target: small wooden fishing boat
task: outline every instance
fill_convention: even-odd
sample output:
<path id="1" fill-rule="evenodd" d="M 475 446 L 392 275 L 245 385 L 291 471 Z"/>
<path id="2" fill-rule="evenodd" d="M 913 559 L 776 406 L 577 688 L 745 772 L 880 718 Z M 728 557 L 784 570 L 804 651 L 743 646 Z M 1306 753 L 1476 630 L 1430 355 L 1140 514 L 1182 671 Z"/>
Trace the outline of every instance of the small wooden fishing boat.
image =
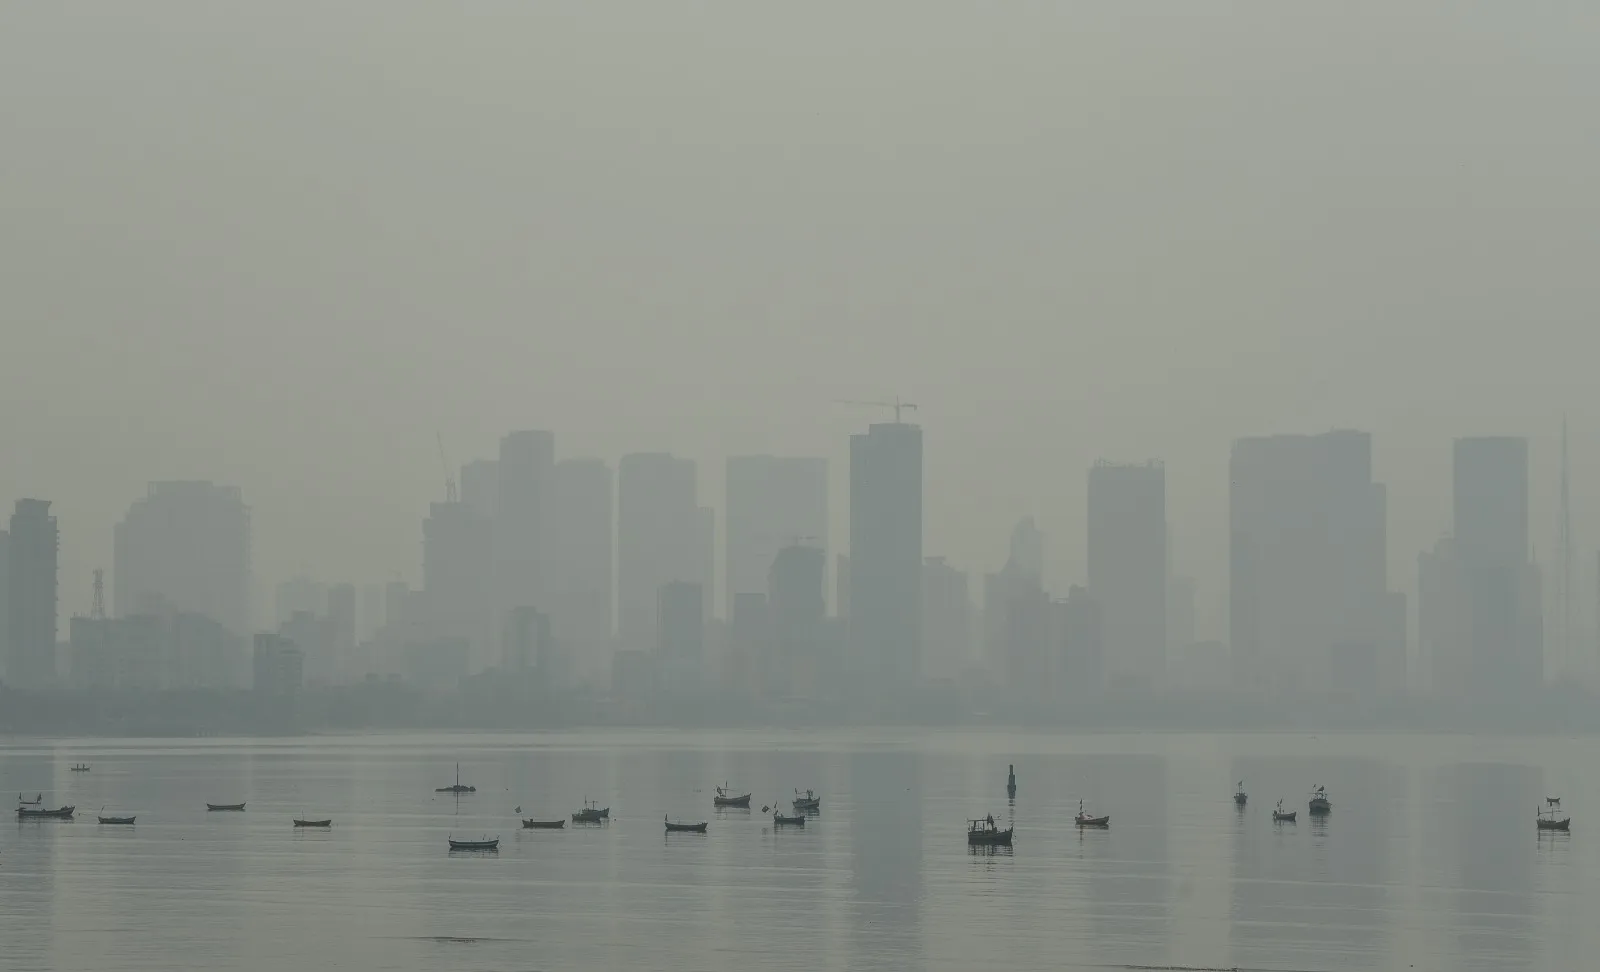
<path id="1" fill-rule="evenodd" d="M 1243 781 L 1239 781 L 1233 799 L 1236 805 L 1242 807 L 1246 805 L 1248 798 L 1243 786 Z"/>
<path id="2" fill-rule="evenodd" d="M 499 838 L 492 839 L 484 838 L 477 840 L 455 840 L 452 836 L 448 839 L 450 850 L 489 851 L 498 850 Z"/>
<path id="3" fill-rule="evenodd" d="M 1308 802 L 1308 813 L 1312 816 L 1325 816 L 1331 812 L 1331 803 L 1327 796 L 1325 786 L 1317 785 L 1311 793 Z"/>
<path id="4" fill-rule="evenodd" d="M 456 782 L 452 785 L 435 789 L 435 792 L 442 793 L 456 793 L 456 794 L 476 792 L 476 787 L 464 785 L 460 783 L 459 761 L 456 765 Z"/>
<path id="5" fill-rule="evenodd" d="M 806 819 L 805 815 L 801 814 L 790 816 L 785 816 L 775 811 L 773 813 L 773 823 L 775 827 L 790 826 L 797 826 L 802 827 L 806 824 Z"/>
<path id="6" fill-rule="evenodd" d="M 72 819 L 76 808 L 72 806 L 66 806 L 53 810 L 38 808 L 18 807 L 17 816 L 21 819 Z"/>
<path id="7" fill-rule="evenodd" d="M 566 819 L 546 820 L 522 819 L 522 827 L 529 829 L 561 829 L 565 827 Z"/>
<path id="8" fill-rule="evenodd" d="M 25 800 L 19 792 L 19 805 L 28 806 L 37 806 L 42 805 L 42 793 L 38 794 L 33 800 Z"/>
<path id="9" fill-rule="evenodd" d="M 992 815 L 981 819 L 969 819 L 969 827 L 967 836 L 969 845 L 990 845 L 1011 846 L 1014 827 L 1003 830 L 999 829 Z"/>
<path id="10" fill-rule="evenodd" d="M 68 769 L 73 772 L 89 772 L 92 768 L 87 764 L 78 763 L 80 764 L 75 764 Z"/>
<path id="11" fill-rule="evenodd" d="M 674 822 L 664 816 L 665 833 L 695 833 L 706 834 L 709 822 L 691 823 Z"/>
<path id="12" fill-rule="evenodd" d="M 332 819 L 310 820 L 297 818 L 293 820 L 293 826 L 297 828 L 331 828 Z"/>
<path id="13" fill-rule="evenodd" d="M 213 812 L 225 811 L 230 812 L 241 812 L 245 810 L 245 803 L 231 804 L 215 804 L 207 803 L 207 810 Z"/>
<path id="14" fill-rule="evenodd" d="M 1109 828 L 1109 815 L 1095 816 L 1085 811 L 1084 802 L 1080 799 L 1079 811 L 1074 820 L 1075 826 L 1081 827 Z"/>
<path id="15" fill-rule="evenodd" d="M 98 824 L 111 825 L 133 825 L 135 822 L 135 816 L 128 816 L 124 817 L 116 816 L 103 816 L 98 816 Z"/>
<path id="16" fill-rule="evenodd" d="M 1538 830 L 1551 831 L 1570 831 L 1570 817 L 1564 817 L 1560 815 L 1560 798 L 1547 798 L 1544 808 L 1538 811 L 1536 818 L 1536 826 Z"/>
<path id="17" fill-rule="evenodd" d="M 796 796 L 792 803 L 792 807 L 796 812 L 809 813 L 815 813 L 820 812 L 820 797 L 808 789 L 802 797 L 796 788 Z"/>
<path id="18" fill-rule="evenodd" d="M 1277 803 L 1272 816 L 1274 822 L 1285 823 L 1295 823 L 1297 816 L 1297 811 L 1284 811 L 1282 798 Z"/>
<path id="19" fill-rule="evenodd" d="M 585 798 L 584 803 L 584 809 L 571 815 L 572 822 L 597 824 L 608 820 L 610 815 L 610 807 L 598 808 L 595 801 L 591 801 Z"/>
<path id="20" fill-rule="evenodd" d="M 732 795 L 726 784 L 716 787 L 716 794 L 713 801 L 716 808 L 740 808 L 749 809 L 752 797 L 750 793 L 736 796 Z"/>

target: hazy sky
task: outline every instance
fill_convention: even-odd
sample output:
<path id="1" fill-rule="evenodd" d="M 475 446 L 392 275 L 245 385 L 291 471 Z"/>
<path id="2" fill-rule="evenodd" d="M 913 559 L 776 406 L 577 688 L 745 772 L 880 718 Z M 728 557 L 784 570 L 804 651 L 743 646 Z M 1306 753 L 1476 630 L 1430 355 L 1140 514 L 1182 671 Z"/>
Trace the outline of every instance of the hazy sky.
<path id="1" fill-rule="evenodd" d="M 1012 520 L 1032 512 L 1050 536 L 1049 573 L 1057 587 L 1080 578 L 1085 468 L 1096 458 L 1165 458 L 1179 569 L 1200 575 L 1202 619 L 1216 623 L 1225 572 L 1227 453 L 1235 435 L 1359 426 L 1377 433 L 1377 476 L 1390 484 L 1392 584 L 1413 588 L 1416 552 L 1448 525 L 1449 438 L 1474 433 L 1530 434 L 1538 467 L 1534 531 L 1542 553 L 1554 543 L 1554 439 L 1563 408 L 1572 415 L 1579 527 L 1593 522 L 1595 390 L 1600 144 L 1600 5 L 1452 3 L 861 2 L 116 2 L 0 4 L 0 497 L 47 496 L 62 519 L 63 612 L 87 609 L 90 569 L 110 562 L 111 527 L 150 479 L 205 478 L 241 485 L 255 512 L 256 573 L 267 584 L 303 568 L 328 579 L 417 578 L 424 506 L 442 493 L 436 431 L 454 464 L 492 451 L 506 428 L 552 428 L 561 456 L 666 448 L 701 460 L 702 501 L 721 507 L 721 456 L 749 452 L 825 454 L 833 460 L 835 537 L 843 540 L 846 435 L 880 416 L 831 401 L 900 395 L 919 403 L 927 437 L 927 550 L 976 569 L 999 566 Z"/>

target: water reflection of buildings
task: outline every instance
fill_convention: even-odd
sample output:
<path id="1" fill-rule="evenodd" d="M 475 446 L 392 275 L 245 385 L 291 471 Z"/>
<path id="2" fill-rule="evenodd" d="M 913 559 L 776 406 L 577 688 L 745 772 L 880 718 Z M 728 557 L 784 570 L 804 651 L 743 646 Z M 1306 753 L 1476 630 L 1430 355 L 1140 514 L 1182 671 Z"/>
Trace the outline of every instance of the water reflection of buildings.
<path id="1" fill-rule="evenodd" d="M 1406 790 L 1405 773 L 1373 759 L 1319 760 L 1309 767 L 1304 759 L 1267 759 L 1235 764 L 1235 777 L 1284 787 L 1303 782 L 1309 772 L 1327 786 L 1333 812 L 1325 821 L 1308 818 L 1304 789 L 1286 794 L 1285 809 L 1294 808 L 1300 816 L 1295 824 L 1272 825 L 1265 806 L 1258 812 L 1265 818 L 1247 822 L 1236 835 L 1230 930 L 1234 965 L 1241 967 L 1290 968 L 1371 966 L 1386 954 L 1389 916 L 1396 902 L 1390 900 L 1388 857 L 1394 825 L 1390 818 L 1394 793 Z"/>
<path id="2" fill-rule="evenodd" d="M 1503 969 L 1527 966 L 1532 963 L 1535 928 L 1533 884 L 1533 857 L 1529 850 L 1535 804 L 1544 794 L 1543 772 L 1536 767 L 1510 764 L 1459 764 L 1447 768 L 1441 775 L 1447 808 L 1444 853 L 1457 864 L 1450 905 L 1455 917 L 1455 955 L 1465 968 Z"/>
<path id="3" fill-rule="evenodd" d="M 896 969 L 921 969 L 924 965 L 921 938 L 921 910 L 923 894 L 923 796 L 919 754 L 894 752 L 859 752 L 851 755 L 849 775 L 852 800 L 850 882 L 853 900 L 850 911 L 851 968 Z"/>

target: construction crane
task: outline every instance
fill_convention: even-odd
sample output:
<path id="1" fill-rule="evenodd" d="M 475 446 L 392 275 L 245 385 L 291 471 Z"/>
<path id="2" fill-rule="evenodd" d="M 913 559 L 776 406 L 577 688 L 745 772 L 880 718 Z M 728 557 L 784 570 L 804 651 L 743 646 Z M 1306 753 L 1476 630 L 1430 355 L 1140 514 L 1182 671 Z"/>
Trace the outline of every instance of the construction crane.
<path id="1" fill-rule="evenodd" d="M 458 500 L 456 483 L 446 456 L 442 439 L 442 433 L 436 433 L 440 460 L 445 479 L 446 489 L 446 502 L 454 504 Z"/>
<path id="2" fill-rule="evenodd" d="M 870 401 L 836 400 L 836 404 L 843 404 L 855 406 L 888 408 L 893 409 L 896 423 L 900 424 L 902 410 L 918 410 L 918 404 L 902 401 L 897 395 L 893 401 Z"/>

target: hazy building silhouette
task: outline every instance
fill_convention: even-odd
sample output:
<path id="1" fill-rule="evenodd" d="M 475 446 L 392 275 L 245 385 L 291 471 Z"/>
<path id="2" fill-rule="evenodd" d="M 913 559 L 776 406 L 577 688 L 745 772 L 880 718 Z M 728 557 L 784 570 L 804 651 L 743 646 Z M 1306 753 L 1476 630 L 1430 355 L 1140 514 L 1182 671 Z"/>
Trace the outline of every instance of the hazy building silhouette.
<path id="1" fill-rule="evenodd" d="M 259 633 L 254 636 L 252 689 L 258 696 L 282 699 L 297 694 L 303 683 L 303 654 L 300 648 L 287 638 L 273 633 Z"/>
<path id="2" fill-rule="evenodd" d="M 1544 672 L 1540 587 L 1537 570 L 1530 564 L 1528 440 L 1511 437 L 1458 438 L 1454 445 L 1454 551 L 1459 561 L 1456 576 L 1465 587 L 1462 601 L 1469 612 L 1469 691 L 1479 699 L 1524 695 L 1542 685 Z"/>
<path id="3" fill-rule="evenodd" d="M 509 611 L 503 636 L 503 670 L 512 673 L 525 673 L 536 672 L 547 677 L 553 658 L 553 642 L 550 616 L 532 607 L 522 606 Z"/>
<path id="4" fill-rule="evenodd" d="M 495 533 L 491 522 L 461 502 L 431 503 L 429 516 L 424 522 L 423 591 L 429 641 L 462 639 L 468 647 L 469 655 L 461 664 L 468 673 L 490 665 L 498 654 L 494 649 L 499 625 L 492 623 L 497 613 L 493 605 L 494 588 L 492 579 Z"/>
<path id="5" fill-rule="evenodd" d="M 1058 653 L 1051 639 L 1052 619 L 1050 598 L 1039 585 L 1031 583 L 1017 583 L 1004 588 L 1002 606 L 1003 655 L 1006 685 L 1014 698 L 1036 705 L 1050 701 L 1055 679 L 1054 662 Z"/>
<path id="6" fill-rule="evenodd" d="M 769 599 L 765 593 L 748 592 L 735 594 L 731 605 L 721 680 L 729 689 L 741 694 L 760 695 L 768 691 L 768 675 L 774 664 L 774 638 Z"/>
<path id="7" fill-rule="evenodd" d="M 698 583 L 687 581 L 670 581 L 658 589 L 657 653 L 659 670 L 666 688 L 680 692 L 700 687 L 704 679 L 703 659 L 705 651 L 706 619 L 704 613 L 704 588 Z"/>
<path id="8" fill-rule="evenodd" d="M 661 586 L 676 581 L 701 582 L 704 566 L 699 548 L 704 541 L 696 495 L 695 462 L 663 453 L 637 453 L 624 456 L 619 463 L 617 539 L 618 563 L 618 626 L 621 641 L 630 649 L 646 649 L 654 646 L 657 627 L 657 597 Z"/>
<path id="9" fill-rule="evenodd" d="M 922 629 L 923 633 L 922 674 L 929 679 L 957 679 L 972 664 L 972 612 L 969 574 L 950 565 L 944 557 L 929 557 L 924 560 L 923 573 Z"/>
<path id="10" fill-rule="evenodd" d="M 822 657 L 826 608 L 824 593 L 826 558 L 823 548 L 801 544 L 792 544 L 779 549 L 771 564 L 767 583 L 773 642 L 770 663 L 765 670 L 765 688 L 767 696 L 816 698 L 820 693 L 824 663 Z"/>
<path id="11" fill-rule="evenodd" d="M 1167 597 L 1167 656 L 1170 661 L 1179 657 L 1196 639 L 1195 614 L 1196 610 L 1195 583 L 1193 577 L 1169 575 Z"/>
<path id="12" fill-rule="evenodd" d="M 329 586 L 327 600 L 327 636 L 333 680 L 351 680 L 365 673 L 356 671 L 356 625 L 357 595 L 355 585 L 347 583 Z"/>
<path id="13" fill-rule="evenodd" d="M 553 433 L 539 430 L 512 431 L 501 439 L 498 464 L 499 484 L 496 509 L 493 523 L 493 578 L 498 594 L 492 605 L 496 631 L 510 609 L 523 605 L 547 609 L 548 594 L 544 573 L 550 553 L 546 541 L 546 529 L 555 462 Z"/>
<path id="14" fill-rule="evenodd" d="M 28 689 L 48 686 L 56 677 L 56 634 L 57 628 L 59 535 L 56 517 L 49 513 L 50 500 L 19 499 L 10 520 L 7 547 L 7 648 L 5 680 L 12 687 Z"/>
<path id="15" fill-rule="evenodd" d="M 113 531 L 113 613 L 123 616 L 148 610 L 153 596 L 181 611 L 208 615 L 242 636 L 251 632 L 251 518 L 238 487 L 216 485 L 207 481 L 176 481 L 149 483 L 147 495 L 135 501 Z"/>
<path id="16" fill-rule="evenodd" d="M 1372 481 L 1370 434 L 1357 431 L 1339 430 L 1315 435 L 1285 435 L 1235 440 L 1230 465 L 1230 635 L 1235 678 L 1241 686 L 1299 692 L 1322 692 L 1332 685 L 1332 673 L 1350 669 L 1335 659 L 1339 653 L 1373 654 L 1382 639 L 1383 602 L 1387 593 L 1386 498 L 1383 486 Z"/>
<path id="17" fill-rule="evenodd" d="M 320 615 L 326 612 L 328 604 L 328 585 L 302 575 L 280 582 L 275 589 L 274 612 L 274 624 L 282 624 L 298 613 L 303 612 Z"/>
<path id="18" fill-rule="evenodd" d="M 1104 685 L 1104 625 L 1102 608 L 1084 586 L 1072 585 L 1065 599 L 1055 603 L 1060 635 L 1059 644 L 1062 656 L 1056 694 L 1070 698 L 1087 698 L 1100 691 Z"/>
<path id="19" fill-rule="evenodd" d="M 818 457 L 732 456 L 726 460 L 725 526 L 725 609 L 731 612 L 734 596 L 739 593 L 767 592 L 768 574 L 779 551 L 800 541 L 823 550 L 825 572 L 828 524 L 827 460 Z"/>
<path id="20" fill-rule="evenodd" d="M 1425 676 L 1422 688 L 1430 694 L 1446 698 L 1465 698 L 1471 690 L 1471 613 L 1453 537 L 1439 539 L 1432 550 L 1419 554 L 1418 575 L 1418 660 Z"/>
<path id="21" fill-rule="evenodd" d="M 500 463 L 496 460 L 477 459 L 462 465 L 460 473 L 460 501 L 481 515 L 492 520 L 497 518 L 499 511 L 500 479 L 501 475 Z"/>
<path id="22" fill-rule="evenodd" d="M 613 634 L 613 522 L 615 507 L 612 469 L 600 459 L 568 459 L 555 464 L 549 530 L 551 599 L 547 608 L 554 637 L 581 658 L 594 659 L 610 641 Z"/>
<path id="23" fill-rule="evenodd" d="M 834 617 L 847 621 L 850 615 L 850 584 L 851 580 L 850 559 L 847 554 L 838 554 L 835 558 L 835 586 Z"/>
<path id="24" fill-rule="evenodd" d="M 852 669 L 861 674 L 860 688 L 896 694 L 911 689 L 920 668 L 921 628 L 921 576 L 923 553 L 923 440 L 921 427 L 900 422 L 872 424 L 867 433 L 850 436 L 850 598 L 849 631 Z"/>
<path id="25" fill-rule="evenodd" d="M 714 508 L 701 506 L 696 509 L 693 538 L 695 571 L 691 579 L 701 585 L 703 601 L 703 615 L 708 624 L 714 616 L 716 518 Z"/>
<path id="26" fill-rule="evenodd" d="M 1167 649 L 1166 614 L 1168 610 L 1166 584 L 1168 570 L 1165 471 L 1162 463 L 1118 464 L 1099 460 L 1088 472 L 1087 567 L 1088 589 L 1103 611 L 1106 675 L 1112 682 L 1152 689 L 1164 681 Z"/>
<path id="27" fill-rule="evenodd" d="M 984 576 L 983 639 L 987 663 L 1003 676 L 1011 667 L 1012 642 L 1008 629 L 1012 601 L 1043 590 L 1044 535 L 1037 527 L 1033 517 L 1025 516 L 1014 525 L 1009 538 L 1007 560 L 1001 569 Z"/>
<path id="28" fill-rule="evenodd" d="M 9 660 L 9 600 L 10 594 L 9 583 L 10 535 L 8 530 L 0 530 L 0 676 L 4 676 L 4 666 Z"/>

